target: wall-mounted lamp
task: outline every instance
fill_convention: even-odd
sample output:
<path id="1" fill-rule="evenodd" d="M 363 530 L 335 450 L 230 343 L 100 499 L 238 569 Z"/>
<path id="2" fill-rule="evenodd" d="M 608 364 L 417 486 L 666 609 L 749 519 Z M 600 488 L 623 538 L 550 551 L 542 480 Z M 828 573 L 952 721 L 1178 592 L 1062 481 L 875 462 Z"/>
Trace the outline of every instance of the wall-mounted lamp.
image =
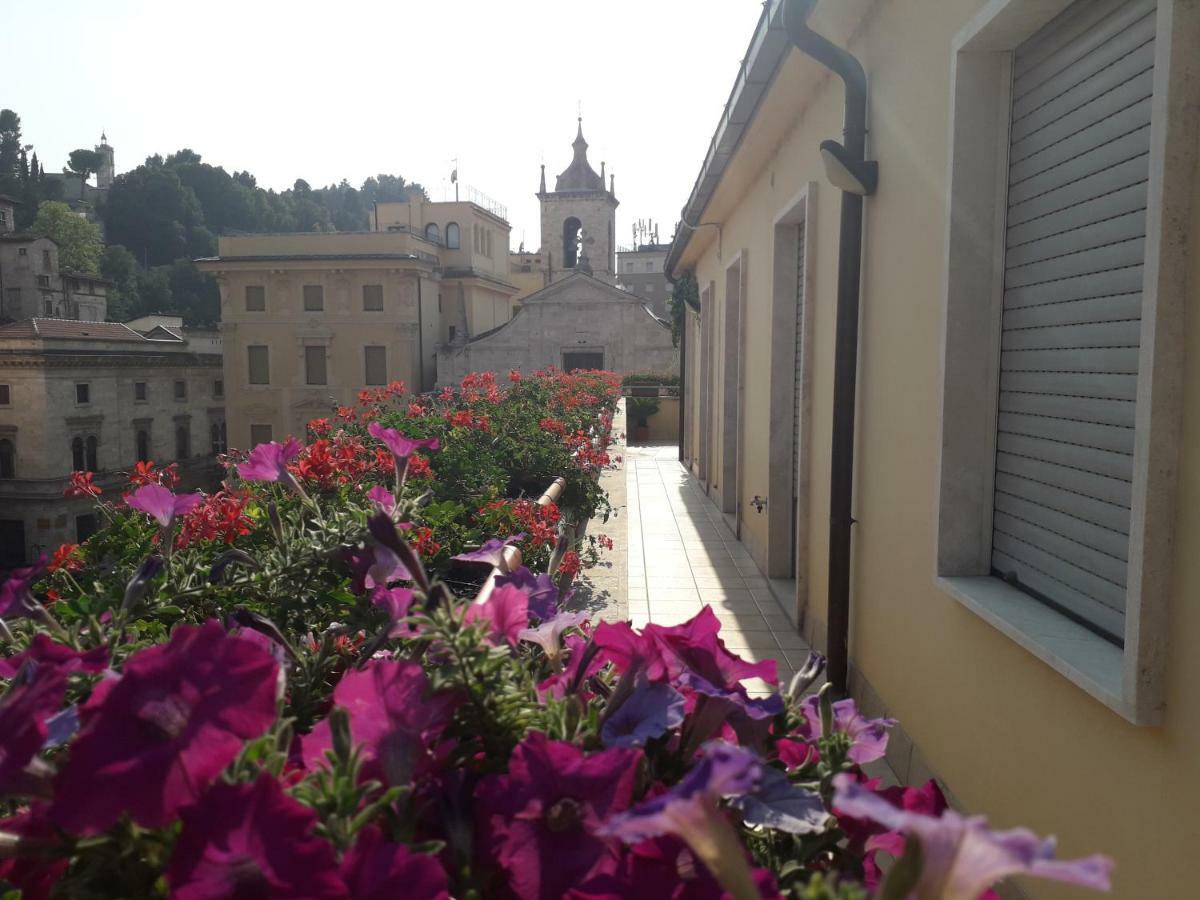
<path id="1" fill-rule="evenodd" d="M 869 196 L 875 192 L 878 184 L 878 163 L 873 160 L 863 160 L 855 159 L 842 144 L 834 140 L 824 140 L 819 146 L 827 177 L 834 186 L 844 191 L 861 196 Z"/>

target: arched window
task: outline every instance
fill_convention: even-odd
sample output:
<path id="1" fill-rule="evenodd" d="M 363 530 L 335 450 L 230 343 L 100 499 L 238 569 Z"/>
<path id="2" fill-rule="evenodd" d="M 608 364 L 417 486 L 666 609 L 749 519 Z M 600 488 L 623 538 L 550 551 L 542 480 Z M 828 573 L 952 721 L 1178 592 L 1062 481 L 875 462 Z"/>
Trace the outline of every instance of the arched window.
<path id="1" fill-rule="evenodd" d="M 137 460 L 141 462 L 147 462 L 151 459 L 150 455 L 149 436 L 148 432 L 143 429 L 136 432 L 136 448 Z"/>
<path id="2" fill-rule="evenodd" d="M 577 217 L 570 217 L 563 222 L 563 268 L 572 268 L 576 266 L 579 256 L 582 224 Z"/>
<path id="3" fill-rule="evenodd" d="M 180 460 L 185 460 L 190 458 L 190 435 L 188 425 L 178 425 L 175 432 L 176 446 L 176 458 Z"/>
<path id="4" fill-rule="evenodd" d="M 97 460 L 98 454 L 98 439 L 94 436 L 89 436 L 86 441 L 86 455 L 87 469 L 90 471 L 98 471 L 98 464 Z"/>
<path id="5" fill-rule="evenodd" d="M 15 478 L 15 447 L 13 442 L 8 439 L 0 439 L 0 478 L 5 479 Z"/>
<path id="6" fill-rule="evenodd" d="M 220 454 L 226 452 L 227 447 L 226 442 L 226 424 L 223 422 L 213 422 L 210 427 L 210 431 L 212 451 L 213 455 Z"/>
<path id="7" fill-rule="evenodd" d="M 447 223 L 446 230 L 446 247 L 449 249 L 460 249 L 460 227 L 456 222 Z"/>
<path id="8" fill-rule="evenodd" d="M 440 229 L 436 223 L 430 223 L 426 225 L 425 232 L 425 239 L 435 243 L 440 241 Z"/>
<path id="9" fill-rule="evenodd" d="M 78 471 L 85 469 L 85 460 L 83 439 L 79 437 L 75 437 L 71 442 L 72 460 L 72 466 L 73 470 Z"/>

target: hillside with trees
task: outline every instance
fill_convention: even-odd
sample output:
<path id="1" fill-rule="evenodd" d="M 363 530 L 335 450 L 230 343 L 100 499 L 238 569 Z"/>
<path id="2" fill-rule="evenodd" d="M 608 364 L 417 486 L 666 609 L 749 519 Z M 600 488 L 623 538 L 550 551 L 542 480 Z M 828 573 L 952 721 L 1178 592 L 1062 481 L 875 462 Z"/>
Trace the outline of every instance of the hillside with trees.
<path id="1" fill-rule="evenodd" d="M 143 164 L 119 176 L 88 216 L 102 225 L 107 245 L 97 244 L 98 234 L 64 219 L 69 207 L 56 203 L 43 215 L 44 206 L 63 197 L 63 179 L 48 177 L 32 145 L 23 142 L 19 115 L 11 109 L 0 110 L 0 191 L 22 202 L 17 212 L 17 228 L 48 235 L 60 243 L 60 256 L 81 271 L 98 272 L 115 283 L 110 292 L 109 318 L 120 321 L 150 312 L 171 311 L 182 314 L 189 325 L 212 325 L 219 317 L 219 296 L 214 280 L 196 269 L 193 258 L 215 255 L 220 234 L 299 231 L 320 232 L 365 230 L 373 202 L 406 199 L 414 193 L 425 195 L 424 188 L 399 176 L 383 174 L 366 179 L 358 189 L 346 181 L 316 189 L 300 178 L 287 190 L 277 191 L 259 186 L 253 174 L 210 164 L 191 148 L 149 157 Z M 64 173 L 85 178 L 95 174 L 100 161 L 93 149 L 72 150 Z"/>

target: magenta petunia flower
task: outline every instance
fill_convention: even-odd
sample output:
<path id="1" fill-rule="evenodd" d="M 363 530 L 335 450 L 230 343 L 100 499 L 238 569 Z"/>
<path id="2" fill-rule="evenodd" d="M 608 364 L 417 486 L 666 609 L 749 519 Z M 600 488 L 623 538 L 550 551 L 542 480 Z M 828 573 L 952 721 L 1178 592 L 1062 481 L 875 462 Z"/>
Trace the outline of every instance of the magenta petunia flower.
<path id="1" fill-rule="evenodd" d="M 397 501 L 393 493 L 386 488 L 380 485 L 376 485 L 369 490 L 366 496 L 376 507 L 380 511 L 391 517 L 397 507 Z"/>
<path id="2" fill-rule="evenodd" d="M 510 585 L 524 591 L 529 598 L 529 612 L 531 617 L 543 621 L 553 618 L 560 605 L 567 603 L 573 593 L 569 590 L 561 594 L 551 575 L 544 573 L 534 573 L 525 566 L 520 566 L 510 573 L 496 576 L 495 586 Z"/>
<path id="3" fill-rule="evenodd" d="M 249 641 L 229 636 L 214 619 L 201 626 L 178 626 L 167 643 L 150 647 L 128 657 L 120 678 L 98 686 L 81 709 L 82 731 L 72 743 L 69 761 L 59 775 L 52 817 L 66 831 L 90 835 L 107 829 L 124 811 L 144 827 L 162 827 L 181 809 L 195 802 L 206 787 L 240 751 L 246 741 L 264 733 L 275 720 L 279 665 L 269 654 Z"/>
<path id="4" fill-rule="evenodd" d="M 295 486 L 295 481 L 287 467 L 288 462 L 298 456 L 304 445 L 299 440 L 289 437 L 285 443 L 272 442 L 259 444 L 251 451 L 246 462 L 239 464 L 237 468 L 239 477 L 246 481 L 274 482 L 281 481 L 291 486 Z"/>
<path id="5" fill-rule="evenodd" d="M 833 702 L 834 729 L 849 736 L 851 745 L 847 757 L 854 763 L 861 765 L 883 758 L 888 744 L 888 729 L 896 724 L 896 720 L 890 718 L 868 719 L 859 712 L 853 699 L 849 699 Z M 802 709 L 807 725 L 807 737 L 813 741 L 823 735 L 818 696 L 812 695 L 803 702 Z"/>
<path id="6" fill-rule="evenodd" d="M 408 458 L 418 449 L 439 450 L 439 442 L 437 438 L 417 439 L 408 438 L 394 429 L 382 427 L 378 422 L 371 422 L 368 427 L 368 433 L 374 438 L 387 446 L 395 458 L 397 471 L 402 471 L 407 465 Z"/>
<path id="7" fill-rule="evenodd" d="M 405 845 L 386 841 L 379 829 L 373 826 L 365 826 L 357 835 L 356 843 L 346 852 L 341 865 L 341 874 L 351 896 L 357 900 L 393 900 L 400 897 L 420 898 L 420 900 L 446 900 L 450 897 L 446 873 L 436 858 L 422 853 L 414 853 Z"/>
<path id="8" fill-rule="evenodd" d="M 588 620 L 587 612 L 563 612 L 544 622 L 536 628 L 525 628 L 519 631 L 517 636 L 520 640 L 538 644 L 552 664 L 558 665 L 563 652 L 562 633 L 569 628 L 579 626 Z"/>
<path id="9" fill-rule="evenodd" d="M 9 679 L 14 677 L 24 664 L 29 663 L 39 670 L 43 668 L 53 668 L 67 673 L 78 671 L 97 673 L 106 669 L 109 657 L 107 647 L 102 646 L 86 651 L 76 651 L 67 645 L 57 642 L 44 632 L 38 632 L 27 649 L 7 658 L 0 658 L 0 678 Z"/>
<path id="10" fill-rule="evenodd" d="M 1068 861 L 1055 860 L 1054 838 L 1040 839 L 1028 829 L 990 830 L 983 817 L 965 817 L 947 808 L 938 818 L 896 808 L 845 773 L 834 777 L 834 807 L 840 813 L 877 822 L 887 828 L 915 837 L 920 842 L 922 865 L 918 881 L 910 896 L 916 900 L 973 900 L 1002 878 L 1018 874 L 1035 876 L 1104 891 L 1109 891 L 1113 860 L 1099 855 Z"/>
<path id="11" fill-rule="evenodd" d="M 389 638 L 397 638 L 412 633 L 410 628 L 401 623 L 404 618 L 408 616 L 414 599 L 414 592 L 406 588 L 388 588 L 378 587 L 373 590 L 370 599 L 371 604 L 385 611 L 391 623 L 391 627 L 388 634 Z"/>
<path id="12" fill-rule="evenodd" d="M 58 711 L 66 690 L 66 673 L 56 668 L 45 668 L 15 681 L 0 698 L 0 796 L 9 793 L 23 794 L 28 792 L 29 782 L 24 770 L 48 738 L 47 720 Z"/>
<path id="13" fill-rule="evenodd" d="M 32 593 L 32 585 L 47 573 L 46 554 L 42 554 L 33 566 L 13 569 L 8 577 L 0 586 L 0 620 L 28 617 L 36 612 L 38 605 Z"/>
<path id="14" fill-rule="evenodd" d="M 420 664 L 409 660 L 371 660 L 362 669 L 346 672 L 333 691 L 333 703 L 349 713 L 351 739 L 364 747 L 364 778 L 377 778 L 389 785 L 407 785 L 416 773 L 427 771 L 434 762 L 431 749 L 450 719 L 457 702 L 452 694 L 430 695 L 430 684 Z M 326 764 L 325 751 L 333 747 L 331 730 L 327 719 L 318 723 L 310 734 L 302 739 L 305 766 L 313 768 Z"/>
<path id="15" fill-rule="evenodd" d="M 661 898 L 665 900 L 730 900 L 731 896 L 716 880 L 709 870 L 684 842 L 671 836 L 644 841 L 628 848 L 621 858 L 617 873 L 601 875 L 573 889 L 566 895 L 568 900 L 626 900 L 631 897 Z M 781 896 L 772 874 L 767 869 L 756 869 L 753 873 L 754 884 L 761 900 L 776 900 Z"/>
<path id="16" fill-rule="evenodd" d="M 630 805 L 640 753 L 625 749 L 611 749 L 589 755 L 570 743 L 550 740 L 541 732 L 532 732 L 513 750 L 507 774 L 486 776 L 477 788 L 478 836 L 482 849 L 503 870 L 512 893 L 526 900 L 559 900 L 571 888 L 593 876 L 615 870 L 618 857 L 612 844 L 596 834 L 602 821 Z"/>
<path id="17" fill-rule="evenodd" d="M 183 826 L 166 872 L 174 900 L 265 900 L 269 898 L 346 898 L 348 889 L 339 874 L 333 846 L 313 833 L 317 813 L 287 795 L 273 777 L 263 772 L 253 784 L 215 784 L 195 806 L 183 813 Z"/>
<path id="18" fill-rule="evenodd" d="M 197 493 L 176 495 L 162 485 L 151 483 L 142 486 L 132 493 L 124 496 L 124 501 L 129 507 L 148 514 L 164 529 L 170 529 L 175 519 L 188 513 L 203 501 L 203 494 Z"/>
<path id="19" fill-rule="evenodd" d="M 8 854 L 0 854 L 0 884 L 9 885 L 18 889 L 22 900 L 50 900 L 54 896 L 57 883 L 70 864 L 68 859 L 34 853 L 28 853 L 6 858 Z M 36 845 L 44 841 L 48 846 L 58 842 L 58 836 L 46 813 L 46 805 L 38 803 L 8 818 L 0 819 L 0 833 L 14 837 L 24 845 Z"/>
<path id="20" fill-rule="evenodd" d="M 351 590 L 358 595 L 379 588 L 386 588 L 392 581 L 412 580 L 412 574 L 393 550 L 381 544 L 373 544 L 361 549 L 356 549 L 348 552 L 348 560 L 351 571 Z"/>
<path id="21" fill-rule="evenodd" d="M 553 674 L 538 685 L 539 695 L 562 699 L 570 691 L 601 670 L 606 664 L 606 660 L 595 644 L 578 635 L 569 635 L 563 640 L 567 661 L 563 671 Z"/>

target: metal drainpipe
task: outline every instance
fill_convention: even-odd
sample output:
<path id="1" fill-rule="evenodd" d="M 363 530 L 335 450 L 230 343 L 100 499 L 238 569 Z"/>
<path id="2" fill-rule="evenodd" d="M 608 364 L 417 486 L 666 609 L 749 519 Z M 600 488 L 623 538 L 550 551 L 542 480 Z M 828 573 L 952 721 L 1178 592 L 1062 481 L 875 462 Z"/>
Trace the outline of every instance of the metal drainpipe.
<path id="1" fill-rule="evenodd" d="M 848 649 L 850 602 L 850 578 L 855 422 L 863 216 L 863 195 L 842 191 L 838 270 L 830 491 L 830 518 L 827 611 L 827 643 L 828 673 L 836 691 L 845 696 L 848 686 Z M 848 156 L 855 161 L 865 160 L 866 112 L 866 75 L 857 58 L 810 29 L 808 20 L 817 0 L 786 0 L 785 23 L 789 38 L 795 47 L 840 77 L 845 85 L 844 146 Z"/>
<path id="2" fill-rule="evenodd" d="M 678 460 L 682 463 L 684 459 L 686 372 L 686 345 L 687 321 L 685 308 L 684 318 L 680 331 L 680 369 L 678 398 L 679 402 L 678 419 Z M 677 283 L 677 279 L 673 277 L 669 267 L 664 266 L 665 279 L 674 287 Z"/>

